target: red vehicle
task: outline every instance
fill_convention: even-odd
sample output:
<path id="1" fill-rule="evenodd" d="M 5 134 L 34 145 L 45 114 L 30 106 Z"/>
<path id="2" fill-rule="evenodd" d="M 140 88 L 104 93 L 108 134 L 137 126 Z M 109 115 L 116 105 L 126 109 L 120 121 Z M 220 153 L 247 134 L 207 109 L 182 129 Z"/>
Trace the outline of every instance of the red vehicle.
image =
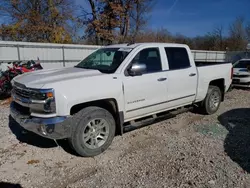
<path id="1" fill-rule="evenodd" d="M 8 69 L 5 71 L 1 71 L 0 76 L 0 96 L 10 96 L 10 93 L 12 88 L 11 84 L 11 80 L 16 76 L 20 74 L 37 70 L 42 69 L 44 69 L 43 68 L 40 63 L 37 63 L 32 60 L 30 61 L 25 61 L 27 62 L 19 61 L 11 62 L 7 63 L 10 64 L 14 65 L 12 67 L 8 66 Z"/>
<path id="2" fill-rule="evenodd" d="M 43 68 L 39 62 L 37 64 L 35 61 L 31 60 L 32 61 L 26 61 L 28 62 L 23 61 L 15 62 L 13 64 L 13 68 L 17 70 L 18 71 L 22 72 L 20 73 L 31 72 L 37 70 L 43 69 Z"/>
<path id="3" fill-rule="evenodd" d="M 1 72 L 0 83 L 0 95 L 3 96 L 3 95 L 5 96 L 9 96 L 12 88 L 11 85 L 11 80 L 16 76 L 22 73 L 14 68 L 8 67 L 7 71 Z"/>

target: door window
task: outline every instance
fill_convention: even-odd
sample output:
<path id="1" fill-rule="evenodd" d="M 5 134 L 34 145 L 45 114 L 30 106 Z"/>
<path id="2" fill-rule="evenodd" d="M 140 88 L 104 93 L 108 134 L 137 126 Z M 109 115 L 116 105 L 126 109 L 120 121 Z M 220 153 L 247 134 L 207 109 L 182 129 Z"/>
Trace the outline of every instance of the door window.
<path id="1" fill-rule="evenodd" d="M 150 73 L 163 71 L 162 70 L 162 65 L 159 50 L 158 48 L 146 48 L 148 49 L 144 49 L 137 54 L 132 61 L 132 64 L 136 63 L 145 64 L 147 68 L 146 73 Z"/>
<path id="2" fill-rule="evenodd" d="M 172 47 L 169 47 L 165 48 L 165 51 L 168 59 L 169 69 L 170 70 L 184 69 L 190 67 L 190 63 L 188 54 L 185 48 Z"/>

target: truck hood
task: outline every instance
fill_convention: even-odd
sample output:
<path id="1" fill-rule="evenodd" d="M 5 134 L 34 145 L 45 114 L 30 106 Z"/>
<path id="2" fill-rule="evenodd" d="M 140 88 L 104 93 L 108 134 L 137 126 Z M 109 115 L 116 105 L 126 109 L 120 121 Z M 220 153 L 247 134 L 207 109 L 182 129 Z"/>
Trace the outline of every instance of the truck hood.
<path id="1" fill-rule="evenodd" d="M 90 77 L 104 74 L 97 70 L 86 69 L 71 67 L 69 68 L 52 69 L 46 70 L 40 70 L 28 73 L 25 73 L 16 77 L 13 79 L 14 81 L 24 85 L 29 88 L 35 88 L 39 89 L 42 88 L 45 84 L 49 84 L 57 82 L 75 79 L 79 78 Z"/>

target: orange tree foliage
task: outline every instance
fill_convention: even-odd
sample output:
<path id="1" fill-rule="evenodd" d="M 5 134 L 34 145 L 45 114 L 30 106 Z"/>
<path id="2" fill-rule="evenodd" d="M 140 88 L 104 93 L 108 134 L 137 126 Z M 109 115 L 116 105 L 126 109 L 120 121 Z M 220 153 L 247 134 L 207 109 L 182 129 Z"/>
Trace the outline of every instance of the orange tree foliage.
<path id="1" fill-rule="evenodd" d="M 72 1 L 68 0 L 1 0 L 0 5 L 0 12 L 2 16 L 9 19 L 8 25 L 2 24 L 0 28 L 0 35 L 3 40 L 15 40 L 20 41 L 41 42 L 64 43 L 69 43 L 72 41 L 69 28 L 69 22 L 73 20 Z"/>
<path id="2" fill-rule="evenodd" d="M 145 16 L 150 10 L 149 8 L 154 0 L 87 0 L 91 8 L 90 12 L 84 9 L 83 12 L 84 12 L 83 16 L 82 21 L 86 26 L 85 34 L 88 40 L 95 39 L 95 44 L 103 43 L 102 44 L 108 43 L 119 42 L 124 42 L 130 40 L 132 36 L 140 30 L 142 25 L 146 22 Z M 88 41 L 93 44 L 93 41 Z"/>

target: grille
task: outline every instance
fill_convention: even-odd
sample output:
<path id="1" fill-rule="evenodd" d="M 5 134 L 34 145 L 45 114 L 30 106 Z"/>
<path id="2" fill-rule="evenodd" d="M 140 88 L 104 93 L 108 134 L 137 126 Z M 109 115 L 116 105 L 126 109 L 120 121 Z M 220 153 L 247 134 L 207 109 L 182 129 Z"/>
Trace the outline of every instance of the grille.
<path id="1" fill-rule="evenodd" d="M 25 88 L 16 87 L 15 84 L 13 88 L 13 93 L 14 93 L 18 96 L 23 97 L 21 98 L 31 99 L 42 100 L 46 100 L 46 94 L 42 93 L 40 93 L 37 91 L 31 89 Z"/>
<path id="2" fill-rule="evenodd" d="M 16 95 L 26 98 L 30 98 L 31 96 L 31 91 L 29 90 L 19 88 L 15 87 L 14 86 L 13 90 Z"/>
<path id="3" fill-rule="evenodd" d="M 250 77 L 250 75 L 234 75 L 233 77 L 237 78 L 241 78 Z"/>
<path id="4" fill-rule="evenodd" d="M 237 84 L 244 85 L 250 85 L 250 82 L 246 82 L 244 83 L 241 82 Z"/>
<path id="5" fill-rule="evenodd" d="M 233 78 L 232 83 L 240 83 L 240 80 L 238 79 L 234 79 Z"/>
<path id="6" fill-rule="evenodd" d="M 18 96 L 24 98 L 28 99 L 41 100 L 46 100 L 47 98 L 47 97 L 46 93 L 43 93 L 38 90 L 39 89 L 35 89 L 27 88 L 26 86 L 16 82 L 14 82 L 12 92 Z"/>

